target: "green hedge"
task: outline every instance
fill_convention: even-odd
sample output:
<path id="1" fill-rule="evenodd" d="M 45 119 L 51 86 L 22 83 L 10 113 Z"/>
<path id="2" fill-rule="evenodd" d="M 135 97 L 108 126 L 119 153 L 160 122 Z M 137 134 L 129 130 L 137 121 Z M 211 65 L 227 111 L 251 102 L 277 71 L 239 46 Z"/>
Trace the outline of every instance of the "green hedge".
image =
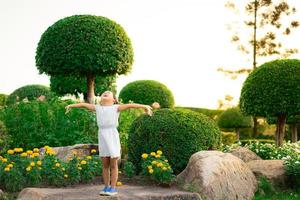
<path id="1" fill-rule="evenodd" d="M 69 102 L 52 99 L 54 100 L 44 102 L 36 101 L 32 101 L 27 103 L 23 102 L 6 107 L 4 111 L 4 122 L 8 133 L 11 138 L 10 146 L 13 148 L 15 147 L 19 147 L 31 149 L 37 147 L 43 147 L 44 145 L 55 146 L 65 146 L 80 143 L 92 143 L 97 142 L 97 127 L 94 113 L 92 113 L 82 109 L 73 109 L 69 114 L 65 115 L 65 107 Z"/>
<path id="2" fill-rule="evenodd" d="M 157 102 L 160 104 L 161 108 L 172 108 L 174 105 L 174 98 L 172 92 L 163 84 L 159 82 L 152 80 L 138 80 L 140 81 L 135 81 L 128 84 L 120 90 L 119 98 L 123 103 L 127 103 L 131 101 L 135 103 L 145 104 L 148 105 L 152 105 L 153 102 Z"/>
<path id="3" fill-rule="evenodd" d="M 216 119 L 223 111 L 224 110 L 210 109 L 205 108 L 189 107 L 176 107 L 178 108 L 182 108 L 191 110 L 196 112 L 199 113 L 203 114 L 211 118 L 212 119 Z"/>
<path id="4" fill-rule="evenodd" d="M 45 98 L 49 98 L 53 96 L 53 95 L 50 90 L 50 88 L 42 85 L 27 85 L 17 89 L 14 91 L 8 96 L 6 104 L 9 105 L 19 102 L 25 99 L 26 97 L 29 101 L 34 100 L 36 100 L 39 96 L 43 95 L 47 97 Z"/>
<path id="5" fill-rule="evenodd" d="M 0 94 L 0 107 L 1 107 L 5 106 L 7 98 L 8 95 L 4 94 Z"/>
<path id="6" fill-rule="evenodd" d="M 135 120 L 132 125 L 129 132 L 128 147 L 129 151 L 128 155 L 131 162 L 135 163 L 138 173 L 140 170 L 140 162 L 142 153 L 154 151 L 160 149 L 168 159 L 175 173 L 181 172 L 186 166 L 191 155 L 199 151 L 218 147 L 220 143 L 220 131 L 215 122 L 206 116 L 189 110 L 179 109 L 160 109 L 155 111 L 153 116 L 143 115 Z"/>

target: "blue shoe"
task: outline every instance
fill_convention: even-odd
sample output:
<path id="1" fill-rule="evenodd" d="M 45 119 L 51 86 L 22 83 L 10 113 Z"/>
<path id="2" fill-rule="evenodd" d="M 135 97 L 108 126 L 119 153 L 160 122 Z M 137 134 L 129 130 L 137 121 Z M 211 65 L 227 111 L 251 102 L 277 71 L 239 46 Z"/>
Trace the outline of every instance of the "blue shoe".
<path id="1" fill-rule="evenodd" d="M 110 187 L 109 186 L 105 186 L 103 190 L 99 192 L 101 193 L 98 194 L 103 195 L 109 195 L 107 194 L 110 189 Z"/>
<path id="2" fill-rule="evenodd" d="M 107 192 L 106 194 L 109 196 L 113 196 L 118 194 L 118 192 L 116 188 L 114 188 L 110 187 Z"/>

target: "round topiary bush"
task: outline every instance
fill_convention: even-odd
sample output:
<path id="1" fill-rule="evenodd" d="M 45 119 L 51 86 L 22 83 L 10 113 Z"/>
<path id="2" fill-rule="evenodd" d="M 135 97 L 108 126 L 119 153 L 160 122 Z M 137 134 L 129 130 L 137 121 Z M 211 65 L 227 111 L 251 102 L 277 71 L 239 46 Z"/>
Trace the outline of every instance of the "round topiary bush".
<path id="1" fill-rule="evenodd" d="M 50 90 L 50 88 L 42 85 L 28 85 L 21 87 L 12 92 L 7 98 L 6 103 L 8 105 L 15 104 L 13 103 L 19 102 L 25 99 L 26 97 L 30 102 L 30 100 L 34 100 L 40 96 L 43 95 L 47 98 L 51 97 L 53 95 Z"/>
<path id="2" fill-rule="evenodd" d="M 0 107 L 3 106 L 5 106 L 7 98 L 8 95 L 4 94 L 0 94 Z"/>
<path id="3" fill-rule="evenodd" d="M 128 151 L 129 160 L 136 165 L 138 172 L 140 171 L 140 162 L 142 153 L 155 151 L 159 149 L 162 150 L 164 154 L 168 159 L 175 173 L 180 173 L 186 166 L 191 155 L 199 151 L 218 147 L 220 143 L 220 131 L 214 121 L 204 115 L 193 111 L 182 109 L 160 109 L 154 112 L 153 116 L 142 115 L 134 121 L 129 131 L 128 142 Z"/>
<path id="4" fill-rule="evenodd" d="M 122 101 L 123 103 L 127 103 L 131 101 L 138 103 L 149 105 L 150 105 L 154 102 L 158 102 L 160 104 L 161 108 L 172 108 L 174 105 L 174 98 L 172 92 L 163 84 L 159 82 L 152 80 L 138 80 L 140 81 L 135 81 L 128 84 L 120 91 L 119 97 Z"/>

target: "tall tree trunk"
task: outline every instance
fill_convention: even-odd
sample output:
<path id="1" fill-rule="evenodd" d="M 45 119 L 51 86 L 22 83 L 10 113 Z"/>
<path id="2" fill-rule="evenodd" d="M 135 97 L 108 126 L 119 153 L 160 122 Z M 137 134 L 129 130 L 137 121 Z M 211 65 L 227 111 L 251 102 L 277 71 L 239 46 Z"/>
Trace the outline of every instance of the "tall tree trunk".
<path id="1" fill-rule="evenodd" d="M 256 64 L 257 64 L 256 60 L 257 52 L 257 17 L 258 5 L 258 1 L 256 0 L 254 2 L 254 18 L 253 35 L 253 70 L 256 69 Z M 258 127 L 257 117 L 253 117 L 253 133 L 253 137 L 257 137 L 258 133 L 257 132 L 257 125 Z"/>
<path id="2" fill-rule="evenodd" d="M 296 124 L 291 124 L 292 139 L 292 140 L 293 143 L 297 142 L 298 138 L 297 140 L 297 136 L 298 132 L 297 134 L 298 125 Z"/>
<path id="3" fill-rule="evenodd" d="M 258 135 L 258 124 L 257 117 L 254 116 L 253 119 L 253 126 L 252 137 L 256 138 Z"/>
<path id="4" fill-rule="evenodd" d="M 276 145 L 278 146 L 282 146 L 285 132 L 285 127 L 286 115 L 280 115 L 277 117 L 277 121 L 276 136 Z"/>
<path id="5" fill-rule="evenodd" d="M 87 76 L 87 102 L 91 104 L 94 104 L 95 102 L 94 85 L 95 78 L 94 74 L 90 73 Z"/>
<path id="6" fill-rule="evenodd" d="M 238 128 L 236 128 L 236 140 L 239 141 L 240 139 L 240 129 Z"/>

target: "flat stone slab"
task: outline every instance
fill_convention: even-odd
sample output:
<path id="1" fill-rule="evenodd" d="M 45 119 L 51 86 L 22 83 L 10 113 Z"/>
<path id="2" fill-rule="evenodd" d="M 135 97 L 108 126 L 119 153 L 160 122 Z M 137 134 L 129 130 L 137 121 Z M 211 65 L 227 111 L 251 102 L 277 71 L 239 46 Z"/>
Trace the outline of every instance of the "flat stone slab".
<path id="1" fill-rule="evenodd" d="M 86 186 L 82 186 L 65 188 L 26 188 L 21 191 L 18 197 L 18 200 L 107 200 L 151 200 L 202 200 L 198 193 L 194 193 L 180 190 L 176 188 L 167 188 L 151 186 L 143 186 L 125 185 L 118 187 L 118 195 L 114 196 L 100 196 L 99 193 L 104 186 L 105 185 L 90 185 Z"/>

